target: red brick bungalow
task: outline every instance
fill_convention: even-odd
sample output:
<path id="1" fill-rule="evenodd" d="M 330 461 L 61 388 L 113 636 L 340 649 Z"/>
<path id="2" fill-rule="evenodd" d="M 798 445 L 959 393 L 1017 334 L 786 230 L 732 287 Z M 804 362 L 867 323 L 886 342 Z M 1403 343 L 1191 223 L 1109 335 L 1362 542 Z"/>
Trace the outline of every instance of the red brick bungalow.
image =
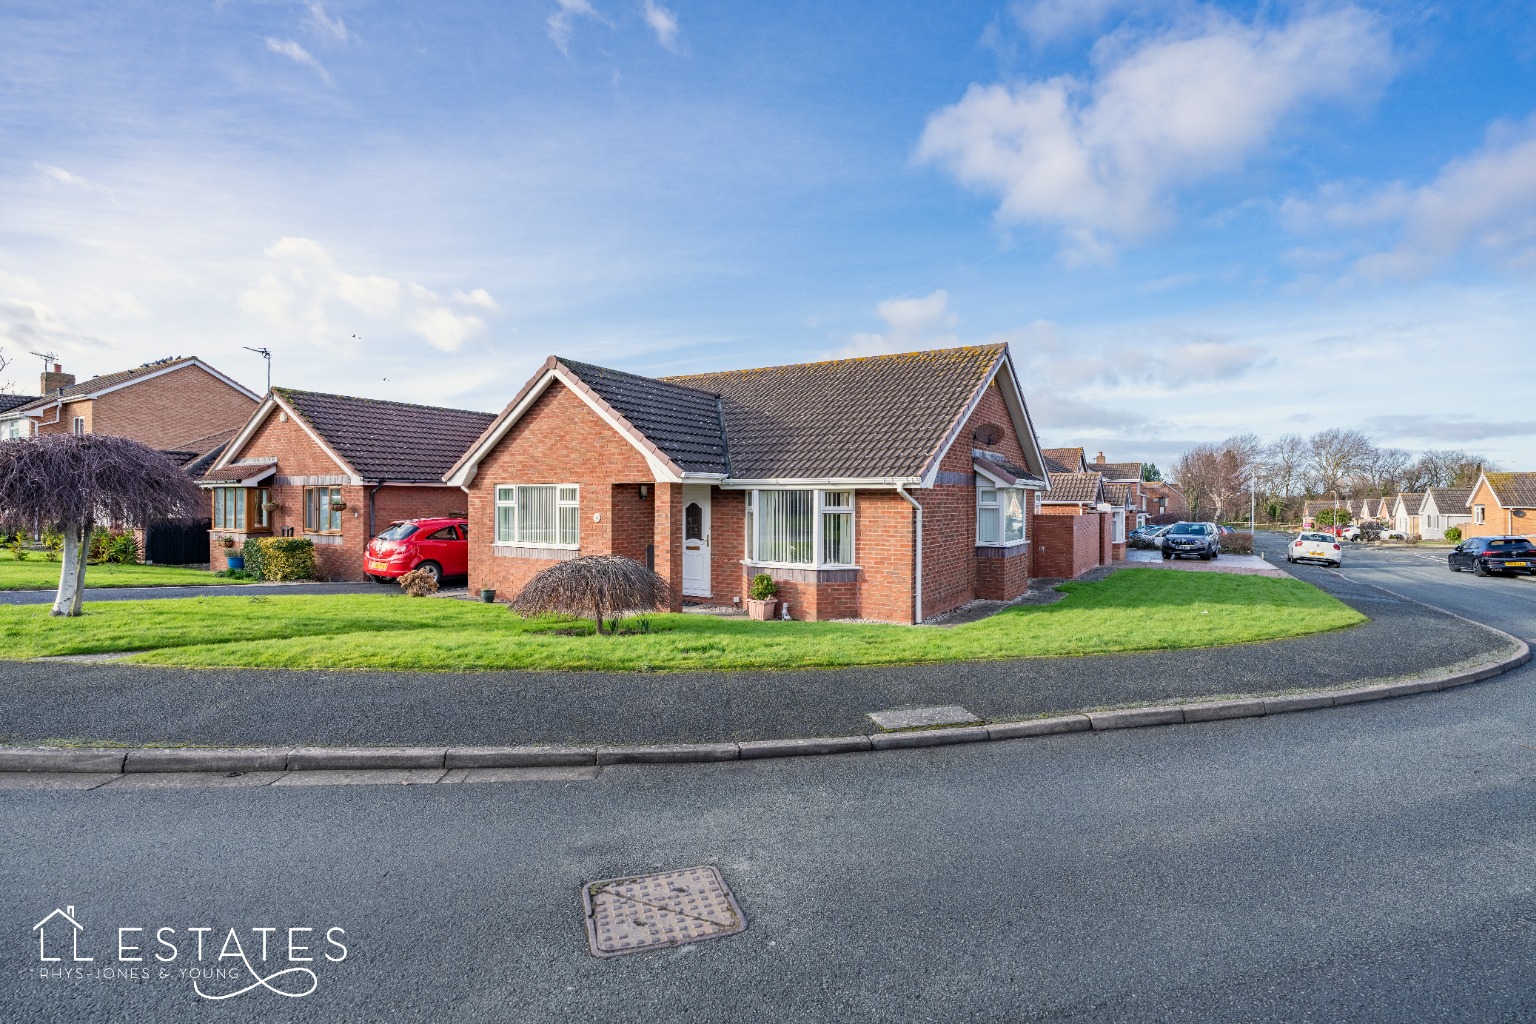
<path id="1" fill-rule="evenodd" d="M 444 474 L 494 418 L 492 414 L 277 388 L 268 395 L 199 482 L 210 492 L 212 516 L 211 545 L 214 570 L 225 568 L 225 550 L 237 554 L 247 536 L 304 536 L 315 541 L 318 576 L 327 580 L 363 581 L 362 560 L 366 542 L 392 521 L 464 511 L 465 494 L 441 481 Z M 223 537 L 233 538 L 234 549 L 223 548 Z"/>
<path id="2" fill-rule="evenodd" d="M 471 522 L 470 585 L 514 597 L 534 574 L 561 559 L 613 552 L 647 562 L 672 583 L 676 597 L 727 605 L 742 600 L 753 574 L 772 575 L 794 619 L 861 618 L 910 623 L 941 614 L 977 598 L 1010 599 L 1024 593 L 1031 570 L 1032 493 L 1047 485 L 1044 464 L 1006 346 L 993 345 L 656 379 L 551 357 L 444 479 L 468 491 Z"/>

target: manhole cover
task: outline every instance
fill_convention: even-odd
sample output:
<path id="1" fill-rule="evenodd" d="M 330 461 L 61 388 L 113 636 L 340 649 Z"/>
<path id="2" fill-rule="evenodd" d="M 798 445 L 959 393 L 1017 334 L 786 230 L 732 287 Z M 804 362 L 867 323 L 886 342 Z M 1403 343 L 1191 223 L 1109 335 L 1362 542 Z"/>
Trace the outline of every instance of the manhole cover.
<path id="1" fill-rule="evenodd" d="M 747 925 L 733 896 L 715 868 L 707 865 L 661 873 L 593 882 L 584 886 L 583 895 L 590 950 L 597 957 L 609 957 L 680 945 L 738 933 Z"/>

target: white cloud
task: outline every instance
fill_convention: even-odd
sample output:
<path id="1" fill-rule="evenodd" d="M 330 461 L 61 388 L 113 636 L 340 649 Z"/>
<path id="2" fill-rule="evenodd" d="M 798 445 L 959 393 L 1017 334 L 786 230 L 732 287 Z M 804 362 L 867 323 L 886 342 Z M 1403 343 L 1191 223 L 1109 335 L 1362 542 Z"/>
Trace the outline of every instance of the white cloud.
<path id="1" fill-rule="evenodd" d="M 291 40 L 280 40 L 269 36 L 265 41 L 269 50 L 292 60 L 315 71 L 327 85 L 332 84 L 332 79 L 327 69 L 298 42 Z"/>
<path id="2" fill-rule="evenodd" d="M 1395 247 L 1368 255 L 1357 263 L 1357 270 L 1367 277 L 1413 277 L 1425 275 L 1466 249 L 1515 267 L 1536 267 L 1536 120 L 1535 116 L 1520 124 L 1495 124 L 1482 148 L 1471 154 L 1448 162 L 1432 182 L 1413 189 L 1398 181 L 1360 198 L 1345 198 L 1337 185 L 1323 191 L 1316 201 L 1287 203 L 1286 211 L 1299 227 L 1321 222 L 1336 228 L 1359 229 L 1386 226 L 1401 233 Z"/>
<path id="3" fill-rule="evenodd" d="M 948 309 L 948 292 L 941 289 L 921 298 L 900 298 L 881 301 L 874 311 L 886 324 L 886 330 L 880 333 L 858 333 L 836 354 L 839 358 L 883 354 L 927 348 L 948 347 L 958 344 L 958 336 L 948 330 L 959 323 L 959 316 Z"/>
<path id="4" fill-rule="evenodd" d="M 1056 225 L 1066 234 L 1069 259 L 1085 261 L 1106 259 L 1114 243 L 1146 235 L 1168 220 L 1168 196 L 1178 187 L 1236 169 L 1268 143 L 1284 119 L 1312 100 L 1358 97 L 1389 74 L 1393 64 L 1390 41 L 1378 17 L 1354 7 L 1302 17 L 1282 26 L 1248 25 L 1213 12 L 1196 29 L 1173 29 L 1127 50 L 1100 49 L 1098 75 L 1090 82 L 1066 76 L 1011 85 L 971 85 L 960 102 L 931 114 L 917 149 L 917 160 L 940 164 L 964 185 L 1000 197 L 999 221 Z"/>
<path id="5" fill-rule="evenodd" d="M 238 304 L 243 312 L 274 327 L 303 335 L 318 347 L 335 349 L 352 347 L 359 315 L 389 327 L 408 329 L 439 351 L 457 351 L 465 341 L 485 330 L 485 322 L 478 316 L 453 310 L 434 291 L 413 282 L 408 284 L 380 275 L 355 275 L 340 269 L 328 250 L 312 239 L 285 236 L 264 250 L 270 267 L 239 293 Z M 455 301 L 485 309 L 499 308 L 485 289 L 454 292 Z M 337 327 L 332 314 L 339 313 L 348 323 Z"/>
<path id="6" fill-rule="evenodd" d="M 63 168 L 38 162 L 33 166 L 48 179 L 57 183 L 101 194 L 111 198 L 115 198 L 114 193 L 107 186 L 75 174 Z"/>
<path id="7" fill-rule="evenodd" d="M 1149 0 L 1033 0 L 1014 4 L 1010 12 L 1015 22 L 1037 44 L 1049 43 L 1095 29 L 1112 13 L 1149 7 Z"/>
<path id="8" fill-rule="evenodd" d="M 547 32 L 550 38 L 563 55 L 569 57 L 571 40 L 577 18 L 584 17 L 602 21 L 602 17 L 588 0 L 557 0 L 558 7 L 546 20 Z"/>
<path id="9" fill-rule="evenodd" d="M 655 34 L 659 43 L 668 50 L 676 50 L 677 37 L 679 32 L 679 25 L 675 13 L 653 0 L 644 0 L 643 7 L 644 18 Z"/>
<path id="10" fill-rule="evenodd" d="M 327 37 L 339 43 L 346 43 L 352 38 L 340 14 L 333 16 L 328 14 L 320 0 L 305 0 L 309 24 L 319 34 Z"/>

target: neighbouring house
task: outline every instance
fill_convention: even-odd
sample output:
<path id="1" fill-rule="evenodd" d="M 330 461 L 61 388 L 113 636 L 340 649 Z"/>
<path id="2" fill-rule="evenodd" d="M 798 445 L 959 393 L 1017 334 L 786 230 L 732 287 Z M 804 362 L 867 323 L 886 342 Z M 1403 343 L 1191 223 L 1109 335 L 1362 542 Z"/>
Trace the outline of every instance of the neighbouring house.
<path id="1" fill-rule="evenodd" d="M 1142 464 L 1138 462 L 1124 463 L 1107 462 L 1104 453 L 1100 450 L 1090 468 L 1100 473 L 1108 484 L 1124 484 L 1128 493 L 1126 507 L 1129 513 L 1129 524 L 1132 529 L 1143 525 L 1149 512 L 1146 501 L 1146 494 L 1141 476 Z"/>
<path id="2" fill-rule="evenodd" d="M 1392 530 L 1406 538 L 1421 537 L 1420 513 L 1424 497 L 1424 492 L 1404 492 L 1398 494 L 1393 502 L 1390 521 Z"/>
<path id="3" fill-rule="evenodd" d="M 1148 516 L 1172 516 L 1183 519 L 1189 515 L 1188 505 L 1182 491 L 1175 482 L 1166 481 L 1142 481 L 1142 487 L 1146 509 Z"/>
<path id="4" fill-rule="evenodd" d="M 1464 527 L 1472 518 L 1468 503 L 1474 488 L 1455 488 L 1434 487 L 1426 489 L 1420 511 L 1420 526 L 1422 538 L 1428 540 L 1443 540 L 1447 529 Z"/>
<path id="5" fill-rule="evenodd" d="M 1513 535 L 1536 538 L 1536 472 L 1483 472 L 1466 501 L 1471 520 L 1462 525 L 1463 537 Z"/>
<path id="6" fill-rule="evenodd" d="M 1040 496 L 1035 553 L 1038 577 L 1071 579 L 1113 560 L 1113 517 L 1102 474 L 1090 472 L 1052 472 L 1049 477 L 1050 487 Z"/>
<path id="7" fill-rule="evenodd" d="M 315 541 L 317 574 L 326 580 L 363 581 L 363 552 L 369 540 L 393 521 L 466 512 L 466 494 L 441 478 L 495 418 L 492 414 L 274 387 L 199 481 L 210 494 L 213 569 L 227 568 L 226 554 L 239 554 L 244 540 L 252 536 L 302 536 Z"/>
<path id="8" fill-rule="evenodd" d="M 38 396 L 0 394 L 0 440 L 32 436 L 32 422 L 17 410 L 36 401 Z"/>
<path id="9" fill-rule="evenodd" d="M 75 375 L 64 373 L 60 363 L 41 375 L 41 396 L 0 411 L 0 436 L 28 436 L 59 433 L 100 434 L 128 437 L 165 452 L 190 452 L 215 433 L 236 429 L 247 420 L 260 401 L 258 396 L 197 357 L 172 357 L 77 382 Z M 193 454 L 202 455 L 210 449 L 204 447 Z"/>
<path id="10" fill-rule="evenodd" d="M 1110 561 L 1124 559 L 1127 550 L 1128 524 L 1138 525 L 1138 517 L 1145 518 L 1138 507 L 1139 499 L 1132 484 L 1121 482 L 1106 482 L 1104 488 L 1107 503 L 1110 507 L 1111 529 L 1111 542 Z"/>
<path id="11" fill-rule="evenodd" d="M 979 599 L 1010 599 L 1025 593 L 1030 572 L 1034 495 L 1047 486 L 1047 472 L 1006 345 L 990 345 L 655 379 L 551 356 L 444 479 L 468 491 L 471 524 L 470 585 L 512 599 L 534 574 L 562 559 L 612 553 L 644 561 L 672 585 L 676 609 L 684 599 L 713 604 L 739 603 L 754 575 L 771 575 L 792 618 L 803 619 L 863 618 L 911 624 Z"/>
<path id="12" fill-rule="evenodd" d="M 1085 473 L 1090 471 L 1085 455 L 1085 449 L 1081 447 L 1061 448 L 1043 449 L 1042 453 L 1050 473 Z"/>

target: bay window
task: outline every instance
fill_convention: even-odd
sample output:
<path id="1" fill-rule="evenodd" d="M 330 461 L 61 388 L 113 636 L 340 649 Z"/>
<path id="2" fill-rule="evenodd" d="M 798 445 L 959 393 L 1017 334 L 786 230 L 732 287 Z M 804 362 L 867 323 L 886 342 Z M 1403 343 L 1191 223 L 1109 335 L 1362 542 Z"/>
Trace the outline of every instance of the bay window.
<path id="1" fill-rule="evenodd" d="M 495 489 L 495 542 L 501 544 L 519 544 L 575 548 L 579 546 L 579 489 L 577 485 L 561 484 L 557 485 L 498 485 Z"/>
<path id="2" fill-rule="evenodd" d="M 765 490 L 749 491 L 747 498 L 746 531 L 748 561 L 793 566 L 824 567 L 851 567 L 854 563 L 854 496 L 851 490 Z"/>
<path id="3" fill-rule="evenodd" d="M 247 487 L 229 486 L 212 488 L 212 529 L 239 532 L 264 533 L 271 531 L 269 512 L 261 506 L 270 500 L 270 489 L 266 487 Z"/>
<path id="4" fill-rule="evenodd" d="M 977 488 L 977 517 L 976 544 L 986 546 L 1012 545 L 1026 541 L 1025 510 L 1028 492 L 1023 488 L 995 486 L 985 479 L 978 477 Z"/>

